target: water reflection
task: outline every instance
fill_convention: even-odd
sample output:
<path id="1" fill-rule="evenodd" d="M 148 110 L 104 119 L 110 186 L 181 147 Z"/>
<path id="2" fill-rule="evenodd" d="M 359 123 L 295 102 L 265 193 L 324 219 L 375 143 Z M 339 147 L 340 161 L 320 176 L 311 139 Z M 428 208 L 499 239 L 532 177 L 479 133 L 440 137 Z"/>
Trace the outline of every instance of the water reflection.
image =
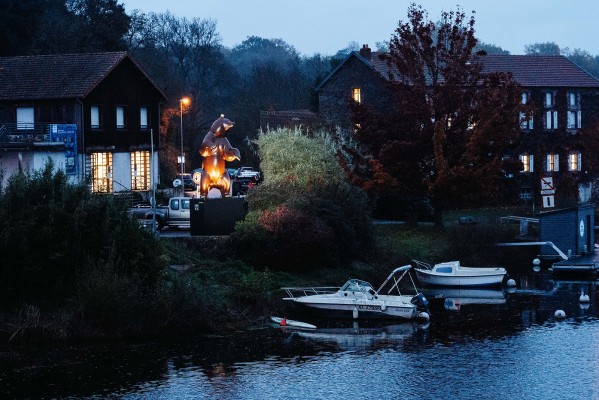
<path id="1" fill-rule="evenodd" d="M 456 311 L 460 311 L 462 306 L 475 305 L 501 305 L 506 303 L 506 292 L 500 289 L 486 288 L 447 288 L 442 287 L 438 288 L 429 288 L 424 290 L 425 295 L 431 302 L 439 299 L 443 300 L 443 305 L 445 310 Z"/>
<path id="2" fill-rule="evenodd" d="M 599 365 L 599 320 L 597 316 L 598 282 L 594 280 L 554 280 L 550 273 L 535 273 L 519 277 L 517 287 L 509 290 L 454 290 L 436 289 L 430 294 L 432 319 L 429 324 L 334 321 L 313 321 L 319 328 L 315 331 L 297 331 L 272 327 L 269 323 L 236 334 L 193 337 L 186 341 L 169 341 L 145 343 L 84 344 L 52 347 L 0 348 L 0 389 L 7 398 L 220 398 L 224 399 L 301 398 L 339 398 L 351 387 L 352 395 L 387 398 L 505 398 L 510 396 L 521 399 L 548 398 L 599 398 L 597 375 L 592 366 Z M 564 321 L 554 320 L 554 312 L 558 309 L 564 310 L 567 317 Z M 579 302 L 581 292 L 589 295 L 589 303 Z"/>

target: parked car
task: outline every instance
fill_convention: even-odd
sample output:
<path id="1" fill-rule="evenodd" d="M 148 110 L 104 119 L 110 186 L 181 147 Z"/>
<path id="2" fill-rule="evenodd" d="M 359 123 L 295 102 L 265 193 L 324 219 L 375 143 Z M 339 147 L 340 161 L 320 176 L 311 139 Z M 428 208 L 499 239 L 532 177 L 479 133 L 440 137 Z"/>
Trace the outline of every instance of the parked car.
<path id="1" fill-rule="evenodd" d="M 183 173 L 185 174 L 178 174 L 173 181 L 173 187 L 176 187 L 180 185 L 176 184 L 178 179 L 183 185 L 185 190 L 196 190 L 197 185 L 196 184 L 192 178 L 192 175 L 188 173 Z"/>
<path id="2" fill-rule="evenodd" d="M 142 224 L 147 227 L 155 220 L 157 225 L 157 229 L 161 230 L 166 227 L 190 227 L 190 197 L 174 197 L 169 200 L 168 205 L 159 205 L 154 208 L 147 205 L 139 205 L 128 210 L 129 214 L 133 216 Z"/>
<path id="3" fill-rule="evenodd" d="M 256 170 L 252 167 L 240 167 L 236 172 L 235 177 L 238 178 L 254 178 L 258 182 L 261 178 L 260 172 Z"/>
<path id="4" fill-rule="evenodd" d="M 235 178 L 237 171 L 237 169 L 233 168 L 227 168 L 227 171 L 231 179 Z"/>

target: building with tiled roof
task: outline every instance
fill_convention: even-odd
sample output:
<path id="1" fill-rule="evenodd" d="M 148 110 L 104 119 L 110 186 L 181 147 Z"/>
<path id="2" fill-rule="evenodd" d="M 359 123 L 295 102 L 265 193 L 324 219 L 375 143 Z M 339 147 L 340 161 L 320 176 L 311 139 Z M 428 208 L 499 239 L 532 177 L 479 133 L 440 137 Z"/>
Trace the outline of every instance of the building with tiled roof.
<path id="1" fill-rule="evenodd" d="M 261 111 L 260 118 L 260 126 L 262 130 L 270 129 L 274 129 L 286 127 L 290 128 L 297 127 L 310 127 L 317 123 L 317 114 L 307 109 L 299 109 L 297 110 L 275 110 Z"/>
<path id="2" fill-rule="evenodd" d="M 483 73 L 509 72 L 522 88 L 522 102 L 534 106 L 535 112 L 530 118 L 522 116 L 520 123 L 522 138 L 518 154 L 510 155 L 521 160 L 523 170 L 518 178 L 521 183 L 521 199 L 531 199 L 536 191 L 539 175 L 550 176 L 561 174 L 575 174 L 584 175 L 583 165 L 584 151 L 578 143 L 579 134 L 589 127 L 595 127 L 599 120 L 599 81 L 570 60 L 563 56 L 493 55 L 478 55 L 474 60 L 482 63 Z M 324 79 L 317 88 L 319 99 L 319 113 L 328 123 L 344 127 L 352 127 L 351 121 L 350 102 L 357 101 L 383 112 L 393 112 L 394 103 L 386 84 L 392 71 L 384 59 L 364 45 L 359 52 L 353 52 Z M 586 186 L 578 189 L 585 193 L 581 200 L 589 197 L 590 187 Z"/>
<path id="3" fill-rule="evenodd" d="M 126 52 L 106 52 L 102 53 L 42 55 L 36 56 L 0 57 L 0 149 L 5 150 L 1 153 L 0 166 L 5 172 L 5 178 L 18 169 L 36 170 L 43 167 L 50 157 L 75 183 L 91 177 L 92 189 L 99 192 L 116 192 L 130 190 L 146 191 L 150 189 L 151 173 L 155 176 L 153 182 L 158 182 L 158 157 L 151 158 L 159 144 L 160 104 L 166 101 L 165 95 Z"/>

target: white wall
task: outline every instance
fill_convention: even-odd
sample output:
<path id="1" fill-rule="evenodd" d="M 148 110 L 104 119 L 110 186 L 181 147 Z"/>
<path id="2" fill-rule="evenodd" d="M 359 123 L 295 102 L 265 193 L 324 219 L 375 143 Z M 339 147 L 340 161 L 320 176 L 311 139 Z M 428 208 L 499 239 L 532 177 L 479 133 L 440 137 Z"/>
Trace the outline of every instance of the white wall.
<path id="1" fill-rule="evenodd" d="M 35 151 L 37 152 L 0 152 L 0 169 L 3 171 L 4 175 L 2 184 L 5 184 L 8 178 L 19 171 L 19 157 L 21 162 L 21 166 L 24 171 L 34 172 L 44 168 L 49 158 L 53 160 L 55 171 L 60 169 L 64 170 L 65 162 L 65 157 L 64 152 Z M 69 182 L 76 183 L 78 180 L 78 176 L 69 176 Z"/>
<path id="2" fill-rule="evenodd" d="M 113 191 L 117 192 L 129 190 L 131 189 L 131 164 L 130 153 L 112 153 L 113 171 Z"/>

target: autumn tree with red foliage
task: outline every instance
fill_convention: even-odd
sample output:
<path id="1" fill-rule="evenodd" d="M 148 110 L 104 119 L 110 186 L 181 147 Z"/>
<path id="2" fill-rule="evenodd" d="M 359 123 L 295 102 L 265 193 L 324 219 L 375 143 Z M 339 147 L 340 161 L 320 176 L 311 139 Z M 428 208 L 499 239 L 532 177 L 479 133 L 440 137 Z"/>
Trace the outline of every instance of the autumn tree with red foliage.
<path id="1" fill-rule="evenodd" d="M 447 208 L 478 205 L 496 197 L 505 174 L 502 170 L 502 157 L 519 142 L 519 114 L 522 110 L 520 88 L 507 73 L 483 74 L 484 54 L 472 54 L 477 41 L 474 35 L 474 17 L 467 18 L 463 12 L 444 12 L 439 23 L 427 21 L 427 14 L 421 7 L 413 4 L 408 8 L 408 22 L 400 22 L 389 44 L 389 53 L 381 55 L 388 65 L 388 84 L 395 102 L 395 113 L 384 114 L 361 104 L 352 104 L 359 153 L 354 154 L 354 173 L 367 171 L 371 178 L 361 180 L 363 188 L 373 191 L 386 192 L 393 191 L 405 199 L 429 198 L 434 210 L 434 221 L 437 226 L 442 226 L 442 211 Z"/>

